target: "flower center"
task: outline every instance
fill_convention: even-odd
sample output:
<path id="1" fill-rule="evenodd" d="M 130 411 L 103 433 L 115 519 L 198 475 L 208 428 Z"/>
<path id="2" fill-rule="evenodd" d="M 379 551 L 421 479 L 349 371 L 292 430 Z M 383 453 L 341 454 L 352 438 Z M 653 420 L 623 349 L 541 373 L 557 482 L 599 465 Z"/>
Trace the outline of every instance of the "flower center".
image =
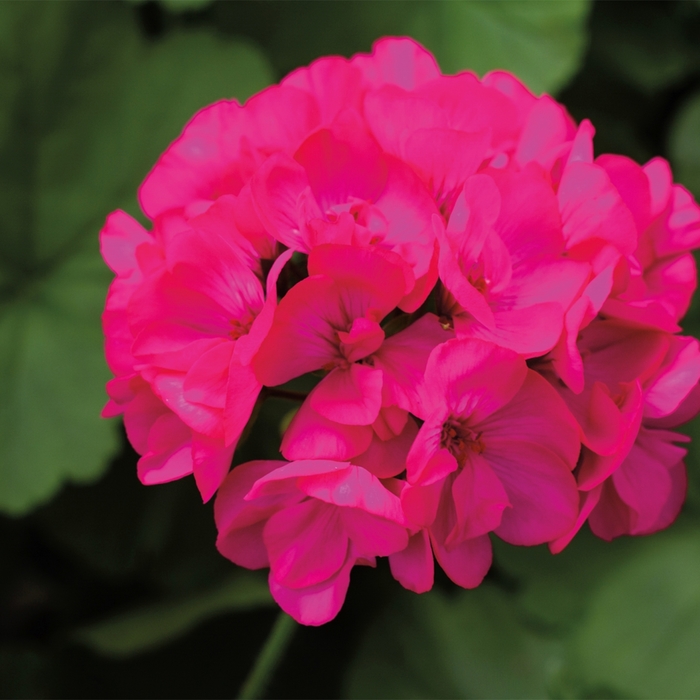
<path id="1" fill-rule="evenodd" d="M 485 447 L 481 438 L 481 434 L 474 431 L 454 418 L 450 418 L 443 424 L 441 434 L 440 442 L 441 446 L 449 451 L 456 459 L 461 468 L 472 453 L 479 454 L 483 453 Z"/>
<path id="2" fill-rule="evenodd" d="M 236 340 L 241 337 L 248 334 L 252 325 L 254 318 L 251 314 L 242 319 L 230 319 L 229 324 L 231 328 L 228 335 L 231 340 Z"/>

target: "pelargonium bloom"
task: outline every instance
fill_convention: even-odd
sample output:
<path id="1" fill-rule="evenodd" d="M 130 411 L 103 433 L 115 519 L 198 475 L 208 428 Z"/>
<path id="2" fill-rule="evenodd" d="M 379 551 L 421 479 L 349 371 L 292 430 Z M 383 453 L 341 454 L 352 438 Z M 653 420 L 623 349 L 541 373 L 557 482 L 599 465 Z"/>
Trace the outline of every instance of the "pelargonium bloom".
<path id="1" fill-rule="evenodd" d="M 602 539 L 652 533 L 673 523 L 685 496 L 684 437 L 674 430 L 700 410 L 700 346 L 679 332 L 697 282 L 692 250 L 700 245 L 700 209 L 659 157 L 642 166 L 622 156 L 593 154 L 594 127 L 587 119 L 577 124 L 553 98 L 534 95 L 510 73 L 442 75 L 432 55 L 408 38 L 377 41 L 370 55 L 322 58 L 241 104 L 225 99 L 198 112 L 163 154 L 140 188 L 138 201 L 151 223 L 149 231 L 123 212 L 111 213 L 101 234 L 102 255 L 115 274 L 103 314 L 107 361 L 113 373 L 105 416 L 123 415 L 128 438 L 140 455 L 137 475 L 147 485 L 193 475 L 204 501 L 214 496 L 219 551 L 241 567 L 270 569 L 270 590 L 282 608 L 304 624 L 323 624 L 341 610 L 353 568 L 386 556 L 397 581 L 417 593 L 432 588 L 435 559 L 457 585 L 477 587 L 492 564 L 491 537 L 526 546 L 545 543 L 560 552 L 585 523 Z M 280 460 L 255 460 L 230 468 L 248 426 L 271 398 L 296 401 L 279 443 Z"/>

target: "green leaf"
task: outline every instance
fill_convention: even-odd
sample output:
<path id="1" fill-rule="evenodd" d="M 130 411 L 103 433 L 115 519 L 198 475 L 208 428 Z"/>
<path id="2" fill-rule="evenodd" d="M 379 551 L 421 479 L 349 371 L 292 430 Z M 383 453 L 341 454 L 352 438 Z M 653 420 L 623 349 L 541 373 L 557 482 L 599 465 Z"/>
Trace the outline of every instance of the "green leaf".
<path id="1" fill-rule="evenodd" d="M 671 127 L 669 141 L 670 156 L 674 171 L 675 179 L 690 189 L 696 197 L 700 197 L 700 92 L 695 92 L 681 107 Z"/>
<path id="2" fill-rule="evenodd" d="M 221 613 L 244 611 L 273 604 L 265 575 L 241 570 L 217 587 L 185 598 L 165 602 L 134 610 L 78 630 L 74 635 L 75 640 L 101 654 L 112 657 L 126 657 L 154 649 L 170 642 L 184 635 L 198 624 Z"/>
<path id="3" fill-rule="evenodd" d="M 494 567 L 512 582 L 515 591 L 513 599 L 526 618 L 541 627 L 560 633 L 566 633 L 582 619 L 598 582 L 634 553 L 641 543 L 639 539 L 629 538 L 619 538 L 609 543 L 595 537 L 585 525 L 564 551 L 556 555 L 551 554 L 546 545 L 535 547 L 520 547 L 508 544 L 497 538 L 493 538 L 494 556 Z"/>
<path id="4" fill-rule="evenodd" d="M 160 3 L 169 10 L 176 13 L 197 11 L 205 8 L 211 4 L 214 0 L 160 0 Z M 131 4 L 139 5 L 143 4 L 149 0 L 128 0 Z"/>
<path id="5" fill-rule="evenodd" d="M 544 697 L 552 684 L 558 683 L 564 661 L 560 642 L 534 634 L 521 623 L 507 595 L 490 585 L 484 584 L 476 590 L 456 592 L 448 597 L 436 590 L 420 596 L 403 591 L 397 592 L 394 604 L 370 629 L 347 675 L 345 695 L 352 698 L 505 698 Z"/>
<path id="6" fill-rule="evenodd" d="M 700 665 L 697 660 L 700 642 L 700 536 L 696 526 L 692 531 L 667 533 L 646 541 L 635 556 L 627 561 L 602 581 L 587 617 L 576 636 L 574 646 L 578 669 L 582 677 L 593 686 L 613 688 L 625 697 L 654 698 L 662 697 L 697 698 L 700 694 Z"/>
<path id="7" fill-rule="evenodd" d="M 215 3 L 211 10 L 217 26 L 235 34 L 246 31 L 259 38 L 281 75 L 322 55 L 341 53 L 348 56 L 359 51 L 369 51 L 372 42 L 385 35 L 409 35 L 420 41 L 435 54 L 443 70 L 448 73 L 468 69 L 482 74 L 493 69 L 507 69 L 520 77 L 535 91 L 555 91 L 564 86 L 579 68 L 587 42 L 587 19 L 591 3 L 587 0 L 531 0 L 524 2 L 481 0 L 447 0 L 372 2 L 267 2 L 263 25 L 260 21 L 262 15 L 253 3 Z"/>
<path id="8" fill-rule="evenodd" d="M 467 2 L 446 2 L 423 5 L 412 21 L 411 34 L 423 41 L 435 54 L 444 72 L 455 72 L 466 69 L 475 70 L 480 76 L 492 69 L 503 69 L 513 72 L 535 92 L 552 92 L 564 86 L 578 69 L 586 44 L 586 22 L 590 6 L 586 0 L 534 0 L 527 2 L 495 2 L 491 0 L 472 0 Z"/>
<path id="9" fill-rule="evenodd" d="M 245 98 L 268 83 L 270 75 L 264 60 L 254 48 L 199 33 L 173 35 L 155 45 L 146 44 L 134 22 L 134 11 L 124 3 L 0 3 L 0 210 L 0 438 L 0 511 L 18 515 L 50 497 L 65 479 L 84 481 L 99 477 L 115 447 L 114 425 L 99 419 L 108 372 L 104 364 L 100 315 L 111 274 L 99 257 L 97 232 L 110 209 L 134 206 L 136 188 L 157 157 L 197 109 L 223 96 Z"/>
<path id="10" fill-rule="evenodd" d="M 593 18 L 592 29 L 595 41 L 592 47 L 592 53 L 597 61 L 642 92 L 649 94 L 666 89 L 678 83 L 697 68 L 698 59 L 693 32 L 688 32 L 688 26 L 698 19 L 698 9 L 689 3 L 640 3 L 633 13 L 625 5 L 617 3 L 606 3 L 604 7 L 598 8 Z"/>

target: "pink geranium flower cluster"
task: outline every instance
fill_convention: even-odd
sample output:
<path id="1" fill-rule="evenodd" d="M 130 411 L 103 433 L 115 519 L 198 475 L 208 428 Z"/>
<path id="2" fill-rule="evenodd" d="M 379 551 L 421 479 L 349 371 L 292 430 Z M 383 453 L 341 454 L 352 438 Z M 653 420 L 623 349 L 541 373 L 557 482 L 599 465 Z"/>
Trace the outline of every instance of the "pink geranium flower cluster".
<path id="1" fill-rule="evenodd" d="M 333 618 L 343 604 L 352 568 L 387 556 L 395 579 L 417 593 L 432 588 L 435 559 L 454 583 L 467 588 L 478 586 L 491 565 L 491 533 L 513 544 L 563 549 L 585 521 L 603 539 L 654 532 L 669 525 L 679 512 L 686 491 L 684 436 L 670 430 L 693 416 L 699 407 L 700 350 L 696 340 L 678 334 L 697 281 L 691 249 L 700 245 L 700 209 L 659 157 L 642 166 L 623 156 L 593 156 L 593 127 L 586 119 L 578 126 L 550 96 L 535 97 L 512 75 L 497 71 L 480 79 L 470 72 L 444 77 L 430 54 L 409 39 L 384 39 L 366 56 L 322 58 L 241 104 L 226 99 L 198 112 L 156 164 L 139 190 L 141 206 L 153 225 L 150 232 L 120 210 L 110 215 L 102 232 L 102 255 L 116 274 L 103 314 L 108 362 L 113 372 L 105 415 L 123 414 L 128 437 L 139 454 L 138 475 L 149 485 L 193 474 L 204 501 L 214 496 L 219 551 L 241 567 L 270 567 L 269 586 L 280 606 L 303 624 L 321 624 Z M 280 461 L 252 461 L 229 469 L 235 449 L 257 405 L 295 379 L 311 373 L 316 382 L 283 435 Z"/>

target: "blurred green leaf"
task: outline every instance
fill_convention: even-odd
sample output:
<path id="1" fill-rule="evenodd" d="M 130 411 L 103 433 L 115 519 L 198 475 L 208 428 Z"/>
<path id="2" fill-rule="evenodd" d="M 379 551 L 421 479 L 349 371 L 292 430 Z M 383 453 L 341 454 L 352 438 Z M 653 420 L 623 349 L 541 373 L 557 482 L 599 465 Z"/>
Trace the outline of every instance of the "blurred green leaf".
<path id="1" fill-rule="evenodd" d="M 244 28 L 259 39 L 281 75 L 324 54 L 367 52 L 375 39 L 390 35 L 409 35 L 425 44 L 436 56 L 443 70 L 448 73 L 468 69 L 482 74 L 493 69 L 508 69 L 522 79 L 535 91 L 556 91 L 578 71 L 587 42 L 586 24 L 591 2 L 587 0 L 530 0 L 526 2 L 507 0 L 396 0 L 391 2 L 339 1 L 330 3 L 300 1 L 292 3 L 272 1 L 260 5 L 255 3 L 215 3 L 212 10 L 217 26 L 237 35 Z"/>
<path id="2" fill-rule="evenodd" d="M 508 698 L 543 697 L 563 672 L 563 654 L 560 642 L 534 634 L 522 625 L 508 596 L 492 586 L 485 584 L 473 591 L 460 591 L 448 597 L 435 590 L 420 596 L 403 591 L 397 592 L 394 604 L 370 629 L 349 669 L 344 696 L 355 698 Z"/>
<path id="3" fill-rule="evenodd" d="M 211 4 L 214 0 L 159 0 L 160 3 L 169 10 L 173 12 L 187 12 L 196 11 L 204 8 Z M 129 0 L 127 1 L 133 4 L 140 5 L 150 0 Z"/>
<path id="4" fill-rule="evenodd" d="M 590 602 L 591 595 L 600 581 L 630 556 L 640 544 L 640 539 L 619 538 L 609 543 L 595 537 L 585 525 L 565 550 L 557 555 L 552 555 L 546 545 L 535 547 L 521 547 L 510 545 L 497 538 L 493 538 L 495 568 L 506 575 L 515 589 L 513 598 L 522 613 L 529 621 L 558 633 L 566 633 L 581 620 Z"/>
<path id="5" fill-rule="evenodd" d="M 588 683 L 618 690 L 624 697 L 655 698 L 663 697 L 692 698 L 700 697 L 700 665 L 697 658 L 700 645 L 700 534 L 696 530 L 688 532 L 672 532 L 647 540 L 635 555 L 616 569 L 602 582 L 593 600 L 589 614 L 575 637 L 574 648 L 579 672 Z"/>
<path id="6" fill-rule="evenodd" d="M 172 641 L 185 634 L 199 623 L 222 613 L 248 610 L 273 604 L 265 575 L 241 570 L 217 587 L 184 598 L 161 603 L 131 611 L 78 630 L 74 636 L 75 640 L 101 654 L 112 657 L 125 657 L 151 650 Z"/>
<path id="7" fill-rule="evenodd" d="M 695 92 L 681 107 L 669 131 L 669 144 L 670 156 L 674 170 L 675 179 L 690 189 L 696 197 L 700 197 L 700 92 Z"/>
<path id="8" fill-rule="evenodd" d="M 254 48 L 201 33 L 171 35 L 161 42 L 147 46 L 135 26 L 131 7 L 114 3 L 0 3 L 0 19 L 0 217 L 0 394 L 0 510 L 17 515 L 50 497 L 66 478 L 83 482 L 99 476 L 115 446 L 114 426 L 99 419 L 108 373 L 103 360 L 100 314 L 111 274 L 99 258 L 97 232 L 108 211 L 119 206 L 134 209 L 136 187 L 158 155 L 198 108 L 219 98 L 234 95 L 242 99 L 266 85 L 270 77 L 265 61 Z"/>
<path id="9" fill-rule="evenodd" d="M 429 3 L 422 5 L 411 22 L 411 34 L 426 44 L 436 55 L 443 71 L 451 73 L 466 69 L 475 70 L 480 76 L 492 69 L 503 69 L 513 72 L 535 92 L 553 92 L 563 86 L 577 70 L 587 43 L 586 22 L 590 6 L 587 0 L 534 0 L 527 2 L 516 2 L 509 0 L 472 0 L 465 2 L 453 2 Z"/>
<path id="10" fill-rule="evenodd" d="M 631 85 L 644 92 L 651 93 L 668 88 L 680 81 L 697 68 L 699 60 L 694 35 L 687 32 L 688 20 L 692 21 L 700 16 L 696 7 L 688 3 L 638 3 L 632 13 L 627 5 L 620 3 L 611 3 L 593 16 L 596 41 L 592 48 L 597 61 L 616 73 Z"/>

